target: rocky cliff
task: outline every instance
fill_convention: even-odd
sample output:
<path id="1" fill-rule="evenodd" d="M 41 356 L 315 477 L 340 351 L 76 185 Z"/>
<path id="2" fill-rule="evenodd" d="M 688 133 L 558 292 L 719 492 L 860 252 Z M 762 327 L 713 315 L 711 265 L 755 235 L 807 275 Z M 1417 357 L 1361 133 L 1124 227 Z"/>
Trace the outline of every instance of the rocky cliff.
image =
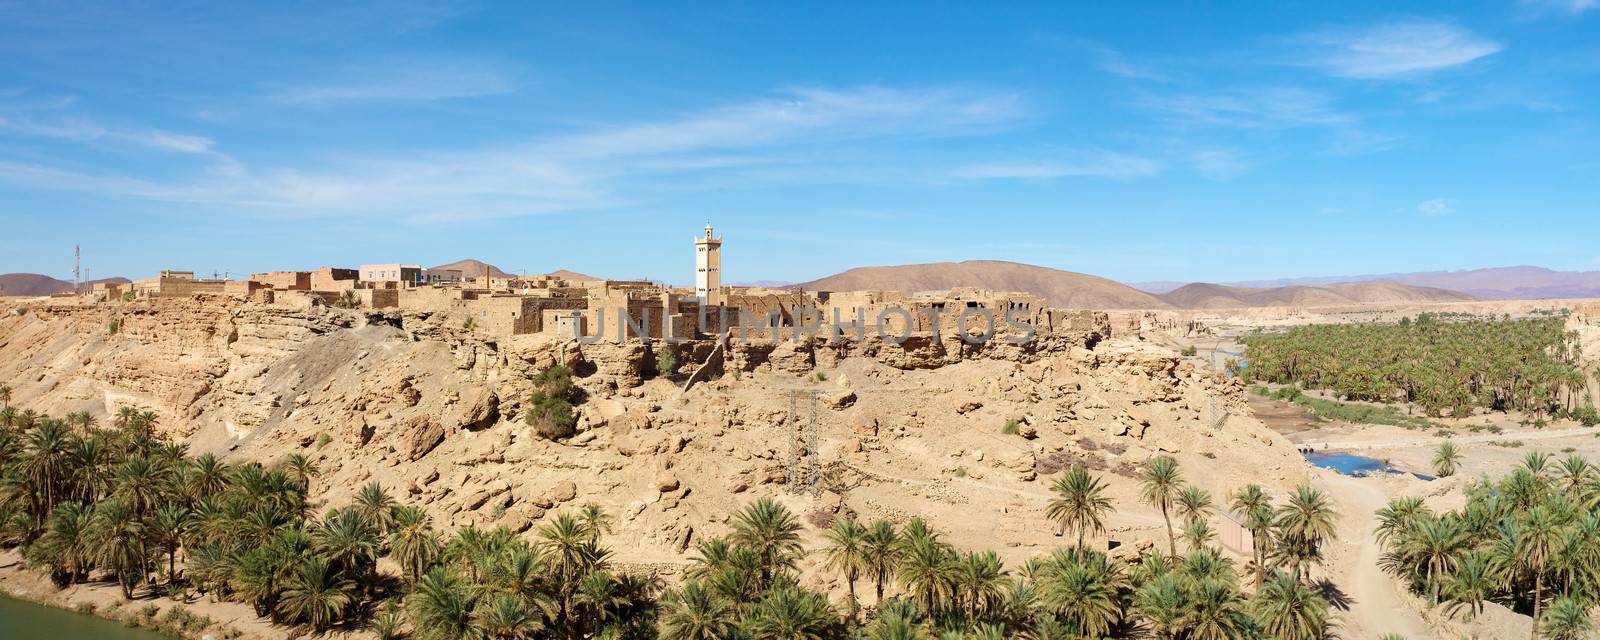
<path id="1" fill-rule="evenodd" d="M 1281 489 L 1303 469 L 1291 446 L 1250 417 L 1240 383 L 1181 363 L 1175 355 L 1113 336 L 1104 315 L 1026 346 L 917 338 L 900 345 L 880 341 L 736 342 L 728 350 L 725 371 L 684 393 L 673 380 L 645 377 L 650 351 L 640 344 L 584 344 L 537 335 L 493 338 L 464 329 L 461 319 L 441 314 L 285 308 L 213 298 L 130 304 L 38 303 L 0 308 L 0 380 L 14 388 L 14 404 L 42 412 L 90 411 L 105 424 L 122 404 L 157 411 L 163 432 L 193 448 L 239 459 L 272 460 L 297 451 L 314 458 L 323 472 L 312 488 L 318 499 L 338 503 L 368 481 L 378 481 L 403 500 L 424 504 L 443 527 L 502 524 L 525 532 L 554 511 L 594 501 L 616 514 L 619 560 L 670 569 L 686 561 L 695 540 L 722 532 L 734 509 L 758 495 L 774 495 L 820 527 L 841 512 L 896 519 L 927 515 L 959 545 L 998 548 L 1019 559 L 1055 542 L 1042 516 L 1050 475 L 1076 463 L 1098 470 L 1110 480 L 1119 509 L 1109 537 L 1128 542 L 1164 537 L 1159 516 L 1138 504 L 1133 476 L 1139 464 L 1156 455 L 1177 456 L 1191 480 L 1219 497 L 1250 480 Z M 519 418 L 534 373 L 555 362 L 571 366 L 583 391 L 577 435 L 559 443 L 538 438 Z M 674 345 L 691 367 L 712 351 L 711 342 Z"/>

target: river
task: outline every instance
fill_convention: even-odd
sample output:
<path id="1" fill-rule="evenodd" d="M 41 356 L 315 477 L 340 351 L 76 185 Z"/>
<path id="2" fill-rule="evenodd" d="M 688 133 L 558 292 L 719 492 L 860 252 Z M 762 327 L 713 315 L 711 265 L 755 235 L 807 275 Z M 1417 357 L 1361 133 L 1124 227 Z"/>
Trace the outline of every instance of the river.
<path id="1" fill-rule="evenodd" d="M 93 616 L 45 606 L 11 598 L 0 596 L 0 638 L 22 640 L 46 639 L 55 640 L 162 640 L 166 637 L 146 630 L 128 628 L 119 623 Z"/>

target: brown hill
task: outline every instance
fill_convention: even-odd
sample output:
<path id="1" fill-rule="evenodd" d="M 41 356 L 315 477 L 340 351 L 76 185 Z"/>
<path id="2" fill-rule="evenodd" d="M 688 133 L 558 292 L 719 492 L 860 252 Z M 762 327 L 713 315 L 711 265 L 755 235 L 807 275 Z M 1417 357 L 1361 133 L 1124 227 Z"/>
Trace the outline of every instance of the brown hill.
<path id="1" fill-rule="evenodd" d="M 1338 283 L 1382 281 L 1457 291 L 1488 299 L 1582 298 L 1600 297 L 1600 271 L 1558 271 L 1532 265 L 1465 270 L 1347 276 L 1336 276 L 1240 282 L 1231 284 L 1244 287 L 1277 287 L 1291 285 L 1321 285 Z M 1147 283 L 1153 287 L 1163 283 Z M 1143 290 L 1153 290 L 1140 285 Z"/>
<path id="2" fill-rule="evenodd" d="M 563 269 L 551 272 L 545 275 L 552 276 L 572 281 L 595 281 L 600 280 L 600 278 L 573 271 Z"/>
<path id="3" fill-rule="evenodd" d="M 495 266 L 475 259 L 465 259 L 431 268 L 438 270 L 458 270 L 462 272 L 463 277 L 472 278 L 483 277 L 486 273 L 489 277 L 498 278 L 508 278 L 509 274 Z"/>
<path id="4" fill-rule="evenodd" d="M 1292 286 L 1269 288 L 1252 288 L 1200 283 L 1186 285 L 1158 297 L 1176 307 L 1190 309 L 1211 309 L 1280 306 L 1303 307 L 1428 302 L 1448 302 L 1476 300 L 1474 296 L 1448 290 L 1383 282 L 1368 282 L 1317 286 Z"/>
<path id="5" fill-rule="evenodd" d="M 41 296 L 72 292 L 74 284 L 70 281 L 60 280 L 40 274 L 22 273 L 0 274 L 0 296 Z M 84 284 L 85 289 L 97 283 L 123 284 L 130 282 L 127 278 L 116 277 L 89 281 Z"/>
<path id="6" fill-rule="evenodd" d="M 941 290 L 957 287 L 975 287 L 1001 291 L 1029 292 L 1042 297 L 1052 306 L 1066 308 L 1103 309 L 1161 309 L 1171 307 L 1167 302 L 1157 297 L 1107 279 L 1085 274 L 1005 261 L 974 260 L 955 263 L 939 263 L 855 268 L 841 273 L 790 287 L 795 289 L 819 291 L 880 290 L 911 292 Z"/>

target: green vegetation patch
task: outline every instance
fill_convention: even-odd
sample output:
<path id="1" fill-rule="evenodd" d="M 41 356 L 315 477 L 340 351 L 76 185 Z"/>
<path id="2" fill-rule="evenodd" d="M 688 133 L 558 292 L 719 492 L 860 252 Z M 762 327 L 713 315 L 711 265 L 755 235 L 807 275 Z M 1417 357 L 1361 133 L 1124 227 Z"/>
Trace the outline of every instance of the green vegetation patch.
<path id="1" fill-rule="evenodd" d="M 1575 333 L 1564 330 L 1564 316 L 1543 316 L 1529 319 L 1487 318 L 1423 314 L 1413 321 L 1409 318 L 1394 324 L 1338 324 L 1305 326 L 1274 333 L 1244 337 L 1246 365 L 1235 365 L 1233 372 L 1250 380 L 1328 390 L 1347 400 L 1412 403 L 1429 416 L 1468 417 L 1476 407 L 1503 411 L 1516 410 L 1538 415 L 1560 415 L 1575 410 L 1574 399 L 1582 396 L 1586 376 L 1579 366 L 1579 348 Z"/>

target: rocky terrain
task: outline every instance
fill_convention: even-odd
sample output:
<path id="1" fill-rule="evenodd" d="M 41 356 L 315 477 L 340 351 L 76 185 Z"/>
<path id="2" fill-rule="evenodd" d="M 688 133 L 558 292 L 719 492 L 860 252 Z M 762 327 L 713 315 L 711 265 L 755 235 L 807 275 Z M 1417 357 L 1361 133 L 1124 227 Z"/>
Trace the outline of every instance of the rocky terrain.
<path id="1" fill-rule="evenodd" d="M 698 539 L 721 533 L 734 510 L 758 496 L 775 496 L 818 526 L 840 512 L 899 520 L 926 515 L 960 546 L 996 548 L 1012 563 L 1059 544 L 1043 515 L 1051 475 L 1076 462 L 1102 470 L 1118 506 L 1109 535 L 1131 549 L 1164 536 L 1159 514 L 1137 502 L 1133 470 L 1152 455 L 1175 455 L 1194 482 L 1219 497 L 1250 481 L 1281 491 L 1305 472 L 1293 446 L 1251 417 L 1239 384 L 1112 330 L 1103 313 L 1082 329 L 1026 345 L 967 347 L 952 335 L 945 342 L 733 343 L 723 371 L 684 393 L 678 379 L 645 378 L 647 350 L 642 344 L 583 344 L 535 335 L 486 340 L 449 315 L 276 307 L 215 299 L 186 299 L 122 305 L 11 301 L 0 306 L 0 377 L 14 388 L 14 405 L 55 414 L 89 410 L 104 424 L 122 404 L 157 411 L 161 430 L 198 451 L 266 462 L 297 451 L 312 456 L 323 470 L 312 491 L 323 502 L 343 502 L 363 483 L 376 480 L 402 499 L 425 505 L 444 528 L 501 524 L 525 532 L 555 511 L 594 502 L 616 514 L 618 560 L 671 573 L 688 560 Z M 561 442 L 544 441 L 520 421 L 519 410 L 532 389 L 529 376 L 556 362 L 573 368 L 583 393 L 576 436 Z M 677 344 L 687 373 L 713 349 L 712 343 Z M 808 436 L 815 395 L 816 436 Z"/>

